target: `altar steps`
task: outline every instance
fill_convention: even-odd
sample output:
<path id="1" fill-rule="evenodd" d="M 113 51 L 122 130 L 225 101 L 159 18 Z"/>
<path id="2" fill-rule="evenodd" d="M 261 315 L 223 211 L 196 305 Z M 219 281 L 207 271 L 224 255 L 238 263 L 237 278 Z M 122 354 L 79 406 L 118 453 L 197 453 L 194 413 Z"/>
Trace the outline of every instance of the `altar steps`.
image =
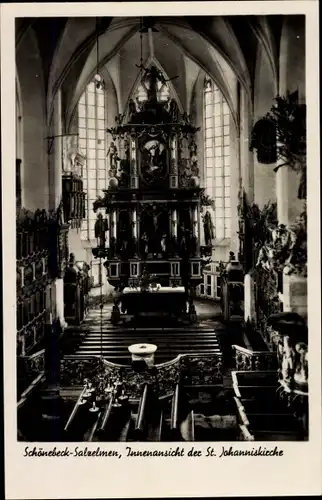
<path id="1" fill-rule="evenodd" d="M 189 328 L 185 329 L 141 329 L 123 329 L 105 328 L 103 332 L 89 330 L 83 333 L 80 343 L 73 353 L 75 355 L 80 357 L 95 356 L 103 355 L 107 359 L 116 363 L 130 363 L 131 359 L 127 348 L 132 344 L 137 343 L 154 343 L 158 348 L 155 357 L 155 362 L 160 363 L 173 359 L 180 354 L 208 353 L 221 354 L 221 349 L 220 344 L 215 331 L 211 328 Z"/>

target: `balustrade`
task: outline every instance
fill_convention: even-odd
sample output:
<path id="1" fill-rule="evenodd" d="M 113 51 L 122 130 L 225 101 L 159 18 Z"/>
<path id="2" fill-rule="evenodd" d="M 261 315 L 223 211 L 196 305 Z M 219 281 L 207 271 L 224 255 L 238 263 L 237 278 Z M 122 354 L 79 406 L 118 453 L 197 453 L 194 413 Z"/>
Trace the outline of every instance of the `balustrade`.
<path id="1" fill-rule="evenodd" d="M 276 352 L 272 351 L 254 351 L 242 347 L 237 345 L 233 345 L 232 347 L 235 352 L 235 369 L 238 371 L 251 371 L 272 370 L 277 369 L 277 359 Z"/>

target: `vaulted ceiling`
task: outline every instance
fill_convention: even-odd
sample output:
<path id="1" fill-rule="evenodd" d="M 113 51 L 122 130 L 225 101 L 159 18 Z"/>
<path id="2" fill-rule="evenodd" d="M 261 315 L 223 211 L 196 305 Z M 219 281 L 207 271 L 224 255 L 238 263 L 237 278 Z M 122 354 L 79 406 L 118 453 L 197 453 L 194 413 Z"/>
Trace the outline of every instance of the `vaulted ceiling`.
<path id="1" fill-rule="evenodd" d="M 188 109 L 194 84 L 201 69 L 212 76 L 224 94 L 233 112 L 235 107 L 234 94 L 234 86 L 237 81 L 251 94 L 253 84 L 257 50 L 260 45 L 269 58 L 273 75 L 277 72 L 278 47 L 283 16 L 274 16 L 274 21 L 268 16 L 200 16 L 196 17 L 162 17 L 145 19 L 145 23 L 153 27 L 153 55 L 168 77 L 179 76 L 173 83 L 173 88 L 183 108 Z M 57 89 L 61 88 L 63 92 L 67 121 L 71 115 L 84 88 L 96 72 L 98 57 L 100 66 L 105 68 L 113 82 L 118 94 L 119 106 L 124 107 L 131 93 L 139 71 L 135 64 L 140 64 L 141 50 L 143 63 L 147 61 L 151 51 L 147 33 L 139 34 L 142 27 L 142 19 L 138 18 L 58 18 L 16 19 L 16 44 L 20 46 L 27 31 L 32 28 L 36 36 L 43 68 L 44 83 L 47 100 L 47 115 L 50 119 L 53 101 Z M 99 51 L 97 55 L 97 32 L 99 41 Z"/>

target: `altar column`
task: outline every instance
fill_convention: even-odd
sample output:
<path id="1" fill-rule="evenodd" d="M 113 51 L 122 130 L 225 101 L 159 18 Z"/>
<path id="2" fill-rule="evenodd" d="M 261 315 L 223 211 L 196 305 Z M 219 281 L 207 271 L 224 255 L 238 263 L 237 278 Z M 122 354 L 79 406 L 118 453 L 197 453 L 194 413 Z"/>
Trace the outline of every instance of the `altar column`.
<path id="1" fill-rule="evenodd" d="M 132 210 L 132 235 L 134 243 L 134 256 L 137 257 L 138 253 L 138 237 L 139 239 L 138 230 L 138 221 L 137 208 L 135 205 Z"/>
<path id="2" fill-rule="evenodd" d="M 193 232 L 193 236 L 198 239 L 199 235 L 198 226 L 198 208 L 199 207 L 195 206 L 192 211 L 192 222 L 193 226 L 192 228 Z"/>
<path id="3" fill-rule="evenodd" d="M 137 166 L 137 157 L 136 151 L 137 153 L 136 142 L 136 138 L 135 136 L 131 136 L 130 143 L 130 161 L 131 165 L 130 169 L 131 175 L 131 189 L 138 189 L 139 187 L 138 171 Z"/>
<path id="4" fill-rule="evenodd" d="M 170 188 L 178 188 L 178 165 L 177 144 L 177 137 L 176 133 L 174 133 L 171 138 L 170 150 L 171 154 L 170 163 L 170 177 L 169 175 Z"/>
<path id="5" fill-rule="evenodd" d="M 115 239 L 115 243 L 116 242 L 117 234 L 117 217 L 116 208 L 112 208 L 112 212 L 111 229 L 111 237 Z"/>
<path id="6" fill-rule="evenodd" d="M 171 216 L 171 234 L 173 238 L 177 239 L 177 211 L 176 209 L 172 209 Z"/>

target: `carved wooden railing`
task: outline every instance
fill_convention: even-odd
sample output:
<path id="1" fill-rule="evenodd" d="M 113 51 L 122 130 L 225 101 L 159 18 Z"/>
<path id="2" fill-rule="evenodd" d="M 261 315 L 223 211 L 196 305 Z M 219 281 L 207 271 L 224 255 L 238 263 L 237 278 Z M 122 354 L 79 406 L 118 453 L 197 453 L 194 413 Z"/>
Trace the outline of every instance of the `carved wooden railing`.
<path id="1" fill-rule="evenodd" d="M 257 324 L 260 331 L 265 341 L 269 345 L 271 345 L 270 338 L 270 330 L 267 324 L 267 319 L 272 315 L 281 312 L 283 308 L 283 305 L 280 299 L 280 294 L 282 291 L 282 278 L 279 273 L 277 273 L 273 270 L 268 271 L 260 267 L 259 266 L 254 274 L 255 284 L 255 301 Z"/>
<path id="2" fill-rule="evenodd" d="M 142 387 L 147 383 L 156 387 L 159 397 L 163 398 L 172 395 L 176 384 L 180 383 L 185 386 L 219 386 L 223 384 L 223 359 L 221 354 L 204 353 L 191 355 L 187 354 L 179 355 L 173 360 L 160 364 L 155 365 L 154 369 L 141 373 L 135 372 L 131 366 L 116 364 L 96 356 L 86 357 L 71 355 L 65 356 L 61 361 L 61 385 L 67 387 L 82 387 L 85 379 L 90 379 L 98 390 L 103 392 L 108 385 L 112 386 L 117 380 L 121 382 L 125 392 L 135 399 L 140 399 Z"/>
<path id="3" fill-rule="evenodd" d="M 70 222 L 72 228 L 80 228 L 82 220 L 85 216 L 85 204 L 86 194 L 83 189 L 83 180 L 73 172 L 69 172 L 64 174 L 62 178 L 62 188 L 63 194 L 62 199 L 63 203 L 64 217 L 65 221 Z"/>
<path id="4" fill-rule="evenodd" d="M 277 370 L 278 363 L 277 360 L 276 352 L 272 351 L 253 351 L 237 345 L 233 345 L 232 348 L 235 352 L 235 369 L 238 371 L 249 371 L 272 370 Z"/>

